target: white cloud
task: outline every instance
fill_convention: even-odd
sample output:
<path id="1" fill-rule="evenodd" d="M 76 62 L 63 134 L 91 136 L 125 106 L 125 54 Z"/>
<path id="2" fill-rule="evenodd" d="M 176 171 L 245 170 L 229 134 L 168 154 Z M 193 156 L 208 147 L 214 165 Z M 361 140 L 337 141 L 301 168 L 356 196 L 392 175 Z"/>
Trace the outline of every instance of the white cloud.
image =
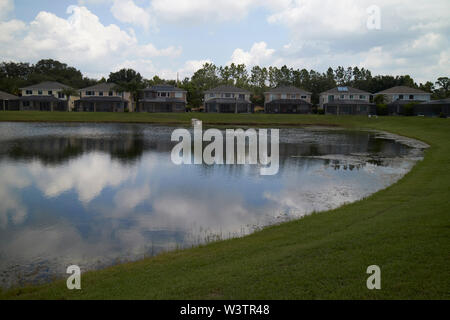
<path id="1" fill-rule="evenodd" d="M 151 23 L 151 19 L 150 15 L 148 11 L 136 5 L 133 0 L 114 0 L 112 7 L 111 6 L 111 11 L 114 17 L 121 22 L 135 25 L 144 27 L 146 29 L 150 28 Z"/>
<path id="2" fill-rule="evenodd" d="M 140 44 L 133 30 L 126 31 L 114 24 L 104 25 L 100 22 L 99 18 L 85 7 L 71 6 L 66 10 L 69 15 L 67 19 L 61 18 L 50 12 L 41 11 L 34 20 L 27 24 L 18 20 L 13 20 L 5 22 L 0 22 L 0 45 L 2 46 L 1 59 L 5 60 L 34 61 L 44 58 L 53 58 L 74 65 L 90 74 L 98 74 L 107 75 L 115 65 L 123 64 L 128 60 L 135 60 L 139 57 L 143 57 L 147 60 L 156 57 L 175 57 L 181 55 L 182 47 L 169 46 L 168 48 L 158 49 L 152 43 Z"/>
<path id="3" fill-rule="evenodd" d="M 1 21 L 9 17 L 9 14 L 14 11 L 14 4 L 13 0 L 0 0 L 0 21 Z"/>
<path id="4" fill-rule="evenodd" d="M 275 51 L 274 49 L 268 49 L 266 42 L 260 42 L 253 44 L 252 48 L 247 52 L 239 48 L 234 51 L 232 55 L 231 62 L 237 64 L 244 64 L 249 67 L 256 65 L 264 65 L 269 62 L 273 62 L 272 58 Z"/>

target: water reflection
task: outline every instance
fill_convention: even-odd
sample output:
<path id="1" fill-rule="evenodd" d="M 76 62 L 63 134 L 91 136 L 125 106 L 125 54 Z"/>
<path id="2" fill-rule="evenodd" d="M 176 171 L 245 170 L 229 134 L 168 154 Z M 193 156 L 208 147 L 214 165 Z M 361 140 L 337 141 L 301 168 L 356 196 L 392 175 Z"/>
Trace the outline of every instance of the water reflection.
<path id="1" fill-rule="evenodd" d="M 376 137 L 374 133 L 318 129 L 283 129 L 280 134 L 280 173 L 276 176 L 260 176 L 258 166 L 175 166 L 170 161 L 171 142 L 170 136 L 174 128 L 142 125 L 18 124 L 2 123 L 0 129 L 0 284 L 6 286 L 48 280 L 57 275 L 64 275 L 67 265 L 78 264 L 83 270 L 97 268 L 123 261 L 133 260 L 178 247 L 186 247 L 213 240 L 245 235 L 262 226 L 300 217 L 311 212 L 329 209 L 360 199 L 393 183 L 408 171 L 417 159 L 411 157 L 413 149 L 394 141 Z"/>

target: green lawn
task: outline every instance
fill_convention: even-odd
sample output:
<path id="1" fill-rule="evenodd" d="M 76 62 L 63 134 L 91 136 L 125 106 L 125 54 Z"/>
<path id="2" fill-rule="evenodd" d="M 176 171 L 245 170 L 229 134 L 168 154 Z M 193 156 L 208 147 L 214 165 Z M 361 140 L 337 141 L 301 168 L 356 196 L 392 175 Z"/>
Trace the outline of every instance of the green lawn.
<path id="1" fill-rule="evenodd" d="M 193 249 L 169 253 L 141 261 L 83 274 L 81 292 L 67 291 L 64 280 L 38 287 L 29 287 L 0 293 L 1 299 L 450 299 L 450 123 L 448 119 L 389 117 L 384 118 L 275 115 L 143 114 L 118 114 L 30 113 L 0 112 L 0 121 L 86 121 L 170 123 L 188 123 L 191 117 L 202 119 L 206 124 L 297 125 L 337 125 L 346 127 L 379 129 L 419 139 L 431 145 L 424 159 L 400 182 L 362 201 L 328 212 L 319 213 L 300 220 L 268 228 L 245 238 L 219 242 Z M 382 268 L 382 291 L 369 291 L 366 287 L 366 267 L 376 264 Z"/>

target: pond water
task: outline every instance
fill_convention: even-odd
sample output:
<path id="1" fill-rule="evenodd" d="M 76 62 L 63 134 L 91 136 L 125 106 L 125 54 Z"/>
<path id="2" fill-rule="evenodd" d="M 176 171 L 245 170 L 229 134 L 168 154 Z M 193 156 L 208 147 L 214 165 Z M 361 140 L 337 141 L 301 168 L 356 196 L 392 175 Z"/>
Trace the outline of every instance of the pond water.
<path id="1" fill-rule="evenodd" d="M 126 261 L 132 261 L 177 248 L 189 247 L 211 241 L 246 235 L 265 226 L 299 218 L 310 213 L 335 208 L 361 199 L 392 184 L 405 175 L 422 156 L 422 149 L 412 147 L 377 132 L 349 131 L 327 128 L 280 129 L 280 170 L 276 176 L 261 176 L 258 166 L 241 165 L 229 166 L 177 166 L 171 163 L 170 152 L 175 144 L 170 141 L 173 127 L 125 124 L 52 124 L 0 123 L 0 286 L 5 287 L 48 281 L 65 275 L 66 267 L 79 264 L 83 271 L 100 268 Z"/>

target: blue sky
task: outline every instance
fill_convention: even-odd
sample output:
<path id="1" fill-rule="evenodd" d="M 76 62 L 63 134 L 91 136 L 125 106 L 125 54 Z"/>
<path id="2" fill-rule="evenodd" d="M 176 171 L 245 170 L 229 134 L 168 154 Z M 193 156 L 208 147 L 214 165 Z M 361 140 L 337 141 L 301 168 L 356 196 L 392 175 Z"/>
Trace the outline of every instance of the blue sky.
<path id="1" fill-rule="evenodd" d="M 207 60 L 223 66 L 232 62 L 266 66 L 273 65 L 312 69 L 323 72 L 330 66 L 356 66 L 368 68 L 375 74 L 409 74 L 420 82 L 450 75 L 450 2 L 446 0 L 432 0 L 422 3 L 399 0 L 163 0 L 0 0 L 0 45 L 3 49 L 0 53 L 0 60 L 35 62 L 44 58 L 53 58 L 77 67 L 87 76 L 98 78 L 123 67 L 132 67 L 148 78 L 157 74 L 165 78 L 189 76 Z M 372 28 L 366 24 L 372 20 Z"/>

